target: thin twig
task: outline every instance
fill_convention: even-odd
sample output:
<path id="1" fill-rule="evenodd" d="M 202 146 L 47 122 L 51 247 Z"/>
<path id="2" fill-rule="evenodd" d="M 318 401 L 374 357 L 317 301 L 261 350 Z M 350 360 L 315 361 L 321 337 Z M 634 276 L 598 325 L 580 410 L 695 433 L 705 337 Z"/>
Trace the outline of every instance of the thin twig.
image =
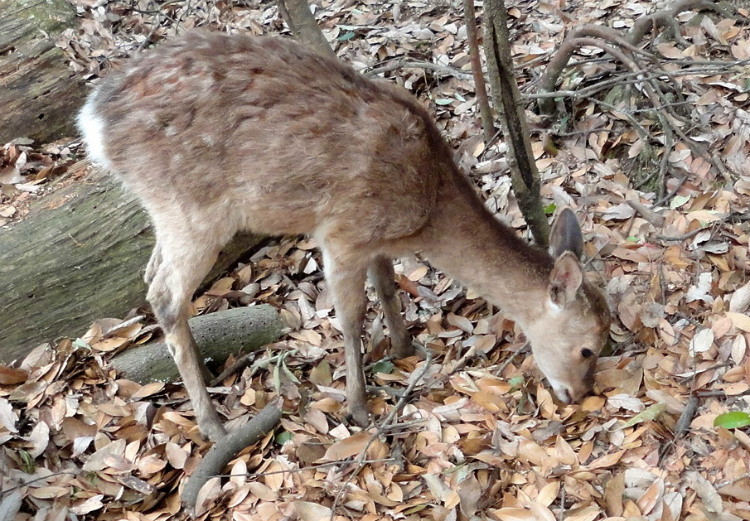
<path id="1" fill-rule="evenodd" d="M 702 232 L 716 227 L 720 224 L 723 224 L 729 221 L 733 218 L 733 214 L 730 214 L 718 220 L 712 222 L 707 226 L 699 228 L 678 236 L 672 236 L 656 235 L 655 238 L 665 242 L 680 242 L 694 237 Z"/>
<path id="2" fill-rule="evenodd" d="M 493 371 L 493 375 L 500 376 L 505 370 L 526 346 L 521 346 L 520 348 L 513 352 L 511 356 L 495 371 Z"/>
<path id="3" fill-rule="evenodd" d="M 80 470 L 75 470 L 73 471 L 59 471 L 50 473 L 43 476 L 35 477 L 23 482 L 18 485 L 8 488 L 0 489 L 0 497 L 1 497 L 15 490 L 20 489 L 36 482 L 46 480 L 53 477 L 65 475 L 76 476 L 84 472 Z"/>
<path id="4" fill-rule="evenodd" d="M 732 479 L 719 482 L 715 483 L 714 486 L 717 490 L 718 489 L 737 483 L 739 481 L 746 479 L 750 479 L 750 472 L 748 472 Z"/>
<path id="5" fill-rule="evenodd" d="M 218 386 L 223 381 L 229 377 L 243 369 L 247 366 L 256 355 L 256 352 L 250 352 L 243 355 L 236 360 L 216 377 L 212 379 L 209 385 L 211 387 Z"/>
<path id="6" fill-rule="evenodd" d="M 363 74 L 368 77 L 372 77 L 389 72 L 401 69 L 412 68 L 427 70 L 447 76 L 453 76 L 461 79 L 468 80 L 472 80 L 472 75 L 454 67 L 445 66 L 429 62 L 404 59 L 390 61 L 384 65 L 370 69 L 369 71 L 363 71 Z"/>
<path id="7" fill-rule="evenodd" d="M 712 397 L 717 397 L 728 398 L 731 396 L 726 394 L 725 390 L 710 390 L 708 391 L 699 391 L 695 393 L 696 396 L 701 398 Z M 732 397 L 745 396 L 750 395 L 750 390 L 745 390 L 743 392 L 731 395 Z"/>
<path id="8" fill-rule="evenodd" d="M 280 474 L 290 474 L 299 473 L 308 470 L 313 470 L 341 465 L 349 462 L 345 460 L 337 460 L 328 462 L 290 469 L 284 469 L 280 470 L 254 473 L 231 474 L 216 474 L 215 477 L 230 478 L 236 477 L 257 478 Z M 396 458 L 381 458 L 377 459 L 363 460 L 363 464 L 395 462 Z"/>
<path id="9" fill-rule="evenodd" d="M 667 194 L 653 204 L 652 207 L 657 207 L 662 205 L 666 202 L 672 199 L 687 180 L 687 176 L 683 176 L 678 179 L 677 185 Z"/>

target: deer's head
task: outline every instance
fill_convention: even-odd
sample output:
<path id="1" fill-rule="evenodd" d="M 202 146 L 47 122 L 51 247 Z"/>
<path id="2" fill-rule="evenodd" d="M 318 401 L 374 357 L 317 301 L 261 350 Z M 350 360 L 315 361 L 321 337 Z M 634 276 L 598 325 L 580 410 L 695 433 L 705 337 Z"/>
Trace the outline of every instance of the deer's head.
<path id="1" fill-rule="evenodd" d="M 565 403 L 579 401 L 593 389 L 594 373 L 598 358 L 607 341 L 611 321 L 609 308 L 603 291 L 586 281 L 580 259 L 583 247 L 581 230 L 572 210 L 566 209 L 561 212 L 553 225 L 550 237 L 550 252 L 555 258 L 554 268 L 551 272 L 539 315 L 531 318 L 525 329 L 537 364 L 548 380 L 558 398 Z"/>

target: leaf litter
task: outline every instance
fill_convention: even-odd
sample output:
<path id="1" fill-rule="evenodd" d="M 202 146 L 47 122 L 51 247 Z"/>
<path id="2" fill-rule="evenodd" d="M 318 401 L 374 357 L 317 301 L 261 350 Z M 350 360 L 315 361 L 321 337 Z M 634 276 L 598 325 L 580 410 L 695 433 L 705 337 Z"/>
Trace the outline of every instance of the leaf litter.
<path id="1" fill-rule="evenodd" d="M 745 82 L 750 35 L 747 10 L 739 9 L 735 17 L 682 12 L 677 21 L 683 42 L 662 40 L 649 49 L 664 60 L 702 62 L 709 72 L 682 77 L 678 83 L 691 110 L 683 114 L 685 131 L 670 148 L 652 110 L 607 98 L 618 110 L 607 110 L 586 96 L 564 100 L 573 118 L 551 129 L 529 112 L 545 200 L 576 207 L 586 236 L 591 276 L 606 285 L 614 316 L 611 353 L 599 359 L 598 394 L 577 405 L 558 404 L 543 384 L 519 332 L 502 314 L 417 257 L 397 261 L 397 282 L 410 331 L 434 356 L 379 362 L 388 343 L 376 305 L 368 310 L 368 380 L 374 391 L 370 405 L 377 421 L 385 417 L 411 383 L 415 389 L 393 424 L 381 431 L 356 429 L 341 421 L 344 409 L 343 344 L 312 240 L 291 237 L 271 242 L 193 303 L 199 313 L 257 301 L 276 305 L 290 332 L 258 354 L 255 363 L 212 388 L 215 402 L 230 428 L 243 422 L 279 394 L 287 411 L 279 427 L 233 460 L 224 475 L 210 480 L 199 495 L 200 518 L 249 520 L 395 519 L 582 520 L 635 518 L 651 520 L 750 519 L 750 438 L 747 428 L 726 429 L 713 425 L 720 414 L 750 410 L 748 211 L 750 196 L 748 96 Z M 0 367 L 0 511 L 19 519 L 108 519 L 155 520 L 187 517 L 179 504 L 179 488 L 209 448 L 200 437 L 184 389 L 175 384 L 139 384 L 119 378 L 105 363 L 112 352 L 152 337 L 155 328 L 132 320 L 111 333 L 121 320 L 99 320 L 82 339 L 41 345 L 14 367 Z M 333 1 L 318 4 L 315 15 L 340 55 L 361 70 L 378 70 L 394 60 L 404 60 L 398 68 L 382 71 L 425 100 L 443 133 L 456 144 L 459 160 L 503 220 L 523 231 L 523 220 L 508 185 L 503 142 L 481 147 L 463 20 L 458 3 Z M 203 25 L 258 34 L 285 31 L 274 5 L 260 2 L 98 2 L 75 0 L 83 25 L 59 41 L 76 73 L 97 77 L 132 53 L 189 27 Z M 534 78 L 571 26 L 587 22 L 627 29 L 637 17 L 654 11 L 652 2 L 580 1 L 509 4 L 515 58 L 523 91 L 532 95 Z M 64 173 L 70 153 L 63 145 L 51 151 L 20 141 L 4 147 L 0 222 L 22 218 L 26 197 L 49 177 L 38 173 L 57 164 Z M 617 71 L 617 64 L 594 48 L 582 47 L 562 81 L 562 89 L 584 88 Z M 657 167 L 642 155 L 648 149 L 667 158 L 666 190 L 673 196 L 660 202 L 654 184 L 633 188 L 636 178 Z M 727 170 L 721 172 L 693 144 L 705 142 Z M 649 144 L 628 124 L 627 110 L 652 138 Z M 556 157 L 541 143 L 552 138 Z"/>

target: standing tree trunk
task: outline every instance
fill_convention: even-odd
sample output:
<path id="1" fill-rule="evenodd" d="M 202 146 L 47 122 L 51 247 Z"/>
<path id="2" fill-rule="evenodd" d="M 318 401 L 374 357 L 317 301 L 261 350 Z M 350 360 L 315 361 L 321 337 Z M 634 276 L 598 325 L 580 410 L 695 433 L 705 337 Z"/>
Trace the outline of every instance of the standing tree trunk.
<path id="1" fill-rule="evenodd" d="M 324 36 L 315 19 L 306 0 L 278 0 L 278 6 L 284 20 L 294 36 L 300 42 L 310 46 L 320 53 L 333 58 L 337 58 L 336 54 Z"/>
<path id="2" fill-rule="evenodd" d="M 540 198 L 540 177 L 534 161 L 529 135 L 529 128 L 524 113 L 524 107 L 514 75 L 509 43 L 510 39 L 507 24 L 507 12 L 503 0 L 484 0 L 485 18 L 484 45 L 493 100 L 498 113 L 508 150 L 507 162 L 511 172 L 512 184 L 520 208 L 537 244 L 545 249 L 548 245 L 549 225 Z"/>
<path id="3" fill-rule="evenodd" d="M 483 70 L 481 64 L 481 57 L 479 53 L 479 46 L 476 16 L 474 6 L 474 0 L 464 0 L 464 13 L 465 23 L 467 30 L 467 38 L 470 51 L 471 65 L 475 86 L 475 90 L 479 112 L 482 124 L 483 136 L 485 147 L 488 147 L 495 133 L 494 120 L 488 97 Z"/>

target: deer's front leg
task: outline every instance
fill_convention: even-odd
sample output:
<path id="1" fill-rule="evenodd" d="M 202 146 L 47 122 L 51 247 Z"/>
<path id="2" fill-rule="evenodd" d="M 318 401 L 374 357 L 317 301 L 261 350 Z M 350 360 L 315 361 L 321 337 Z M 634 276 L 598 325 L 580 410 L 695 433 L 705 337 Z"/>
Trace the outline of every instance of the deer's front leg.
<path id="1" fill-rule="evenodd" d="M 362 357 L 362 333 L 366 307 L 366 296 L 364 292 L 364 283 L 366 276 L 366 264 L 339 257 L 332 253 L 330 248 L 324 248 L 324 268 L 326 279 L 332 294 L 336 313 L 343 332 L 345 348 L 346 388 L 348 411 L 354 422 L 361 426 L 366 426 L 369 422 Z"/>

